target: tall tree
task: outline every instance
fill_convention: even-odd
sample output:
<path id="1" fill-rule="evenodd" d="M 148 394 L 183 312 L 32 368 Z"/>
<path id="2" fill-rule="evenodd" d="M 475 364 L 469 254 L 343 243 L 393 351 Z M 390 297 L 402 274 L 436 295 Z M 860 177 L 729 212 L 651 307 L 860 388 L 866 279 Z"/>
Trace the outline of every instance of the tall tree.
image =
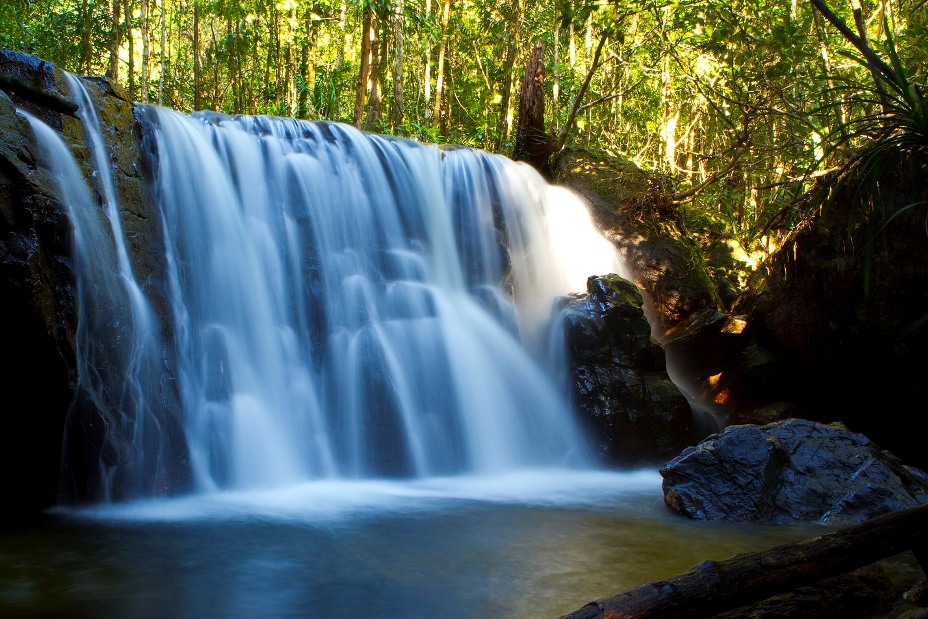
<path id="1" fill-rule="evenodd" d="M 404 114 L 403 105 L 403 82 L 404 60 L 404 0 L 394 0 L 393 10 L 394 14 L 394 55 L 393 78 L 393 102 L 392 127 L 394 132 L 402 131 Z"/>
<path id="2" fill-rule="evenodd" d="M 448 32 L 450 20 L 451 0 L 444 0 L 441 21 L 441 34 L 438 58 L 436 70 L 436 80 L 435 97 L 432 115 L 433 126 L 438 126 L 440 122 L 440 116 L 442 101 L 442 94 L 444 83 L 445 56 L 448 45 Z"/>
<path id="3" fill-rule="evenodd" d="M 371 58 L 371 48 L 373 9 L 371 5 L 371 0 L 365 0 L 363 4 L 363 22 L 361 34 L 360 62 L 357 85 L 353 121 L 354 126 L 360 129 L 364 108 L 364 104 L 368 86 Z"/>
<path id="4" fill-rule="evenodd" d="M 497 144 L 497 151 L 503 152 L 509 136 L 511 114 L 510 109 L 510 103 L 513 77 L 522 23 L 522 0 L 512 0 L 509 8 L 506 56 L 503 67 L 503 81 L 501 91 L 501 97 L 499 118 L 497 130 L 498 137 Z"/>
<path id="5" fill-rule="evenodd" d="M 111 5 L 111 25 L 109 57 L 107 72 L 107 77 L 114 82 L 118 80 L 119 47 L 121 42 L 120 31 L 120 25 L 121 19 L 120 14 L 121 10 L 121 0 L 112 0 Z"/>
<path id="6" fill-rule="evenodd" d="M 142 42 L 142 61 L 140 73 L 140 94 L 142 103 L 147 103 L 148 97 L 148 69 L 150 58 L 148 23 L 148 4 L 147 0 L 140 0 L 140 31 Z"/>

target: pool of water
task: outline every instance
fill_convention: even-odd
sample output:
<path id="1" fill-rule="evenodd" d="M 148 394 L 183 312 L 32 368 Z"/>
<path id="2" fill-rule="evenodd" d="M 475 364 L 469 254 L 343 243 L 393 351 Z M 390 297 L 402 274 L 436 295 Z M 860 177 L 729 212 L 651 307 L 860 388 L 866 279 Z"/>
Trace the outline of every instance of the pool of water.
<path id="1" fill-rule="evenodd" d="M 73 510 L 57 509 L 30 526 L 0 531 L 0 617 L 67 616 L 71 617 L 374 618 L 556 618 L 589 602 L 650 581 L 682 573 L 704 560 L 725 558 L 828 531 L 822 526 L 756 526 L 692 522 L 664 506 L 658 472 L 584 472 L 543 471 L 492 478 L 431 479 L 413 482 L 316 482 L 272 491 L 223 493 Z"/>

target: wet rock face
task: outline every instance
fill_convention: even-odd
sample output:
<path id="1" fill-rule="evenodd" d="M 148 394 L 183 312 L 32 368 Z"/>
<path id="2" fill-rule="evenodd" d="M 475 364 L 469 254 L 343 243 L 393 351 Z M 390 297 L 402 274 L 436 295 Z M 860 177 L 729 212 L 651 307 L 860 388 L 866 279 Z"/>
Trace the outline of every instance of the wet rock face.
<path id="1" fill-rule="evenodd" d="M 865 437 L 838 424 L 828 425 L 805 420 L 792 419 L 762 426 L 742 425 L 731 426 L 680 454 L 661 468 L 665 502 L 678 512 L 695 519 L 780 523 L 800 521 L 818 521 L 826 523 L 859 522 L 880 514 L 907 508 L 928 501 L 928 475 L 917 469 L 905 466 L 894 456 Z"/>
<path id="2" fill-rule="evenodd" d="M 90 178 L 89 152 L 85 145 L 85 129 L 63 73 L 51 63 L 17 52 L 0 49 L 0 343 L 4 352 L 0 366 L 0 386 L 4 395 L 0 441 L 2 479 L 7 507 L 0 519 L 34 512 L 59 500 L 64 487 L 73 499 L 88 498 L 96 491 L 81 479 L 92 479 L 101 456 L 105 413 L 91 406 L 71 405 L 75 401 L 77 324 L 70 224 L 65 206 L 60 203 L 58 181 L 43 167 L 29 122 L 18 110 L 34 115 L 60 134 Z M 145 181 L 139 124 L 133 106 L 119 88 L 102 79 L 81 78 L 97 109 L 106 144 L 135 269 L 157 304 L 161 283 L 150 275 L 164 271 L 157 263 L 164 257 L 150 247 L 160 244 L 160 232 Z M 58 479 L 63 453 L 73 474 L 69 480 Z M 71 427 L 68 434 L 82 438 L 62 447 L 66 423 Z"/>
<path id="3" fill-rule="evenodd" d="M 587 293 L 570 298 L 564 316 L 567 348 L 574 400 L 582 421 L 594 437 L 600 457 L 613 464 L 632 465 L 666 459 L 693 442 L 691 414 L 687 401 L 667 375 L 663 348 L 650 335 L 650 328 L 642 309 L 642 297 L 635 285 L 617 275 L 589 277 Z"/>
<path id="4" fill-rule="evenodd" d="M 0 50 L 0 349 L 0 388 L 3 393 L 0 472 L 5 500 L 0 519 L 15 518 L 50 504 L 56 497 L 64 418 L 71 398 L 74 373 L 76 319 L 70 253 L 70 228 L 65 212 L 58 200 L 54 180 L 40 167 L 28 120 L 15 112 L 18 106 L 60 128 L 62 114 L 47 107 L 68 108 L 57 88 L 52 66 L 27 55 Z"/>

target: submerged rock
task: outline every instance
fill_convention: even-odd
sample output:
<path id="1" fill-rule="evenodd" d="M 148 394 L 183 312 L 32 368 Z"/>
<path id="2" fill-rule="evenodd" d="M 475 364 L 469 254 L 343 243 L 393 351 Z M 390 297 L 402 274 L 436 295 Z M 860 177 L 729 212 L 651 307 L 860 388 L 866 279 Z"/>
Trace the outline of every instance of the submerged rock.
<path id="1" fill-rule="evenodd" d="M 892 454 L 882 449 L 865 436 L 851 431 L 840 424 L 823 424 L 807 420 L 791 419 L 766 425 L 734 425 L 688 449 L 662 467 L 664 498 L 668 505 L 682 514 L 694 519 L 781 523 L 799 521 L 817 521 L 825 523 L 860 522 L 877 515 L 914 506 L 928 501 L 928 474 L 904 465 Z"/>
<path id="2" fill-rule="evenodd" d="M 650 328 L 642 309 L 642 296 L 634 284 L 615 274 L 588 278 L 588 293 L 570 298 L 564 317 L 567 346 L 574 400 L 582 420 L 596 438 L 599 455 L 612 463 L 630 465 L 667 458 L 693 442 L 691 414 L 687 400 L 667 376 L 664 349 L 650 334 Z"/>

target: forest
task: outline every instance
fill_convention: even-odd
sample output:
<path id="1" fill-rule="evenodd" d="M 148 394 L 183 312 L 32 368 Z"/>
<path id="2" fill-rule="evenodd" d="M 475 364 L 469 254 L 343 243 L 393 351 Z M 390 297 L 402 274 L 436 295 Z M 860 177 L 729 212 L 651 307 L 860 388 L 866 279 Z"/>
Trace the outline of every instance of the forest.
<path id="1" fill-rule="evenodd" d="M 520 84 L 530 53 L 537 47 L 542 51 L 544 124 L 553 144 L 594 148 L 627 159 L 664 180 L 685 228 L 715 230 L 762 256 L 823 205 L 807 196 L 818 178 L 852 166 L 873 167 L 875 161 L 925 148 L 928 124 L 925 93 L 928 15 L 926 0 L 853 1 L 829 6 L 821 0 L 707 2 L 684 0 L 560 0 L 528 4 L 519 0 L 139 0 L 4 0 L 0 8 L 0 46 L 33 54 L 78 74 L 106 76 L 124 87 L 130 100 L 168 106 L 182 111 L 213 110 L 229 114 L 262 114 L 350 123 L 365 130 L 433 142 L 466 145 L 512 156 Z"/>

